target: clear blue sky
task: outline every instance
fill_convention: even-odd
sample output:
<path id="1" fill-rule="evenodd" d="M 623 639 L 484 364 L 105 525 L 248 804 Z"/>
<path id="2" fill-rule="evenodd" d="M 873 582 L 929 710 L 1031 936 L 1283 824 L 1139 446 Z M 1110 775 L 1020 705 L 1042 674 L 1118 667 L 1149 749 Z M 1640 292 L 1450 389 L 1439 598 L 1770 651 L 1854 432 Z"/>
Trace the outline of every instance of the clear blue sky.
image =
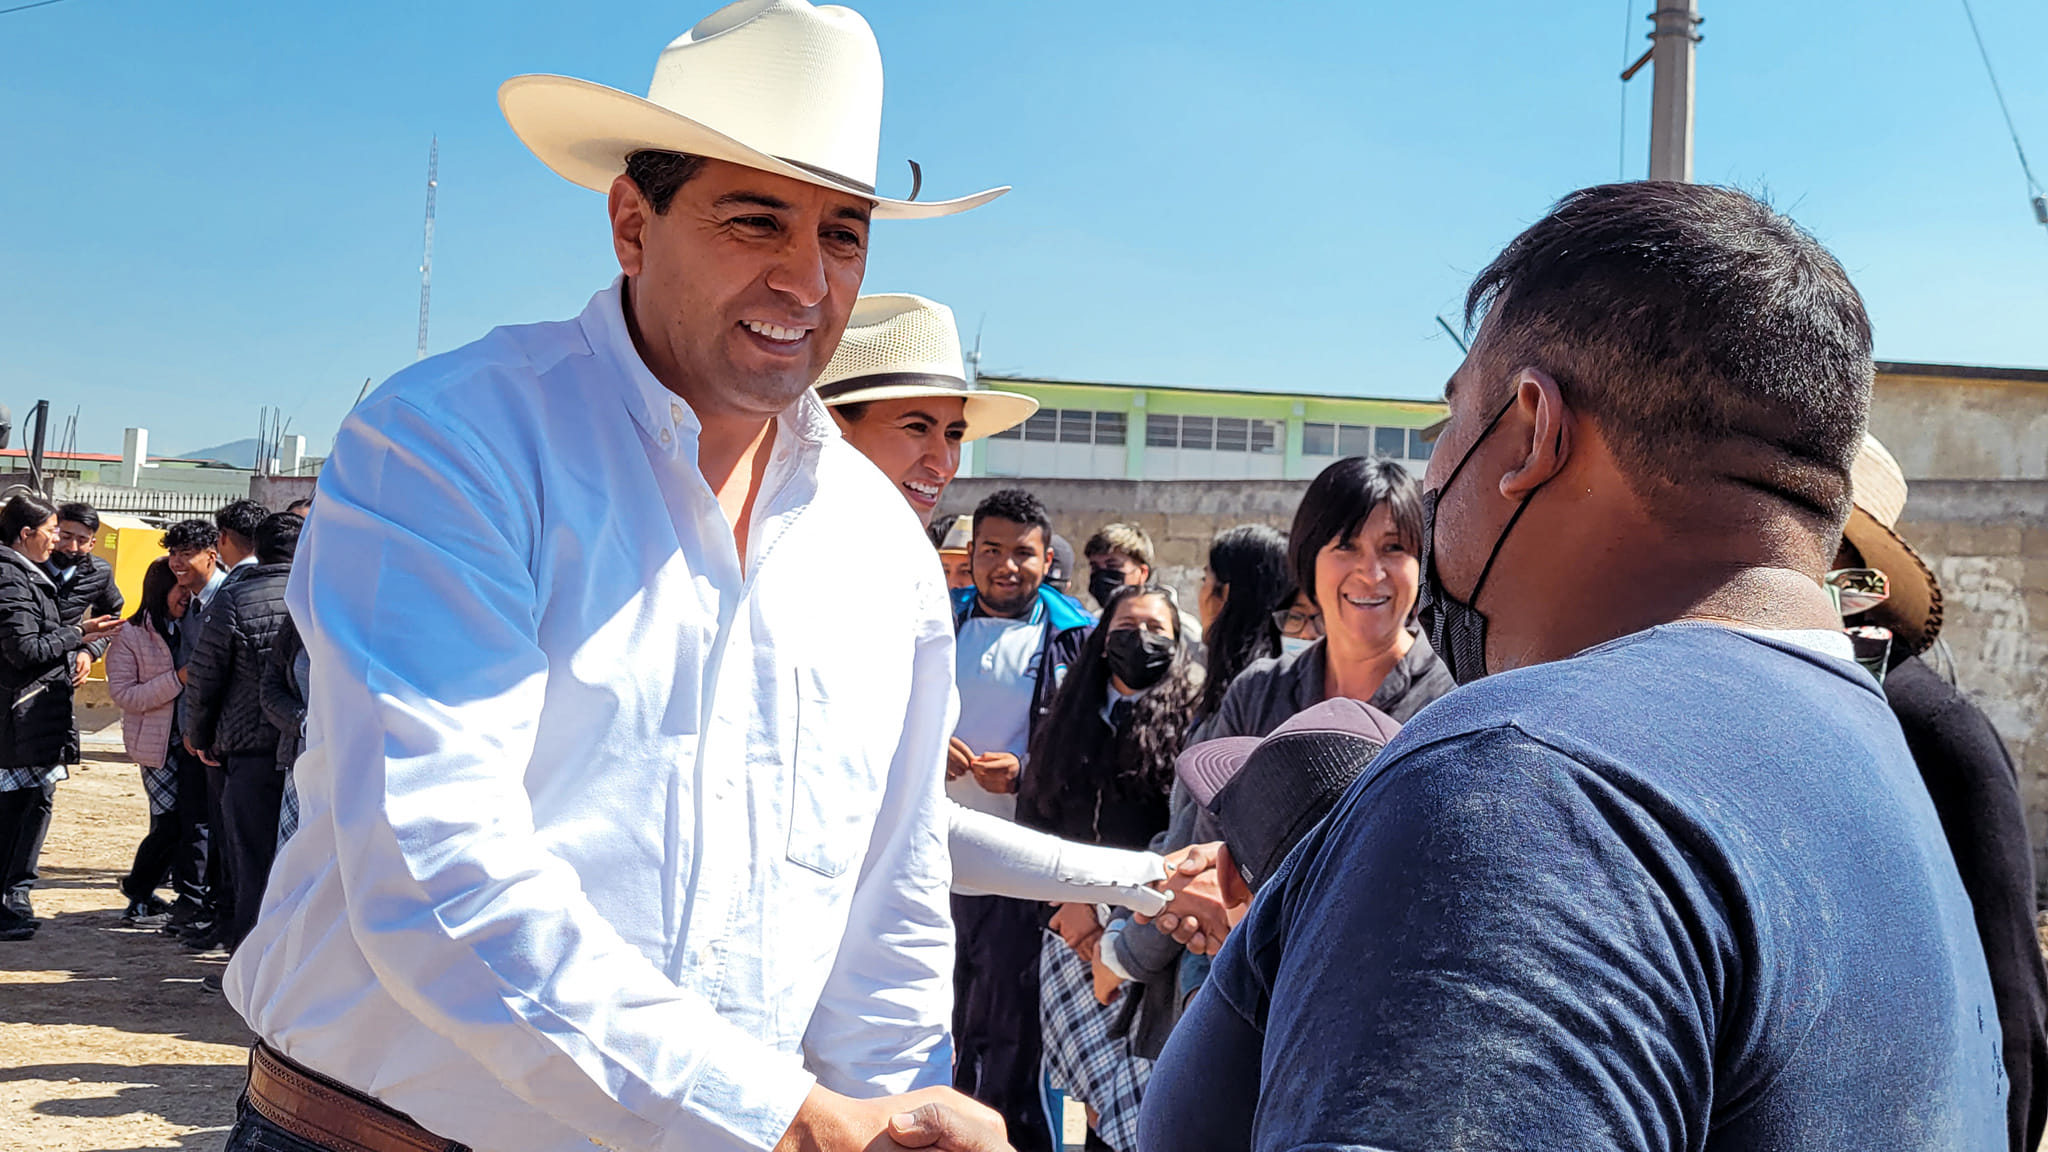
<path id="1" fill-rule="evenodd" d="M 984 368 L 1084 379 L 1433 396 L 1459 357 L 1432 317 L 1455 314 L 1469 275 L 1564 191 L 1644 171 L 1649 74 L 1632 84 L 1622 170 L 1619 65 L 1645 45 L 1647 0 L 1582 3 L 1015 3 L 867 0 L 887 67 L 883 182 L 904 191 L 907 156 L 923 163 L 929 196 L 1012 182 L 1011 196 L 960 218 L 879 226 L 866 287 L 919 292 L 953 304 L 970 339 L 983 326 Z M 366 377 L 381 379 L 413 360 L 425 156 L 430 133 L 442 142 L 431 349 L 448 350 L 498 324 L 570 316 L 614 273 L 599 196 L 564 183 L 524 152 L 495 109 L 495 85 L 521 71 L 556 71 L 642 91 L 658 48 L 701 15 L 699 5 L 554 0 L 298 3 L 72 0 L 0 18 L 0 392 L 19 419 L 38 396 L 82 411 L 80 448 L 118 452 L 122 426 L 146 424 L 159 454 L 254 435 L 259 404 L 278 404 L 321 452 Z M 1698 67 L 1697 177 L 1765 192 L 1837 251 L 1871 304 L 1880 358 L 2048 366 L 2048 235 L 2030 216 L 2018 167 L 1957 0 L 1854 6 L 1708 0 Z M 2048 10 L 2037 0 L 1975 0 L 2020 129 L 2048 176 Z"/>

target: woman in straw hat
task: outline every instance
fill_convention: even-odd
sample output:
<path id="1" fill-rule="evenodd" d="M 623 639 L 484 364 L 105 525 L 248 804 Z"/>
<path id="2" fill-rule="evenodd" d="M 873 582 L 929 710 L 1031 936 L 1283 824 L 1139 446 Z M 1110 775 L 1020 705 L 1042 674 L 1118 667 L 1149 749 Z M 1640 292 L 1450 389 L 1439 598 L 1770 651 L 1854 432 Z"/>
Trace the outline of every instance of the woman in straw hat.
<path id="1" fill-rule="evenodd" d="M 1948 678 L 1922 657 L 1935 649 L 1944 623 L 1941 585 L 1922 557 L 1896 530 L 1909 493 L 1899 464 L 1876 438 L 1867 434 L 1851 474 L 1853 503 L 1836 567 L 1882 571 L 1888 593 L 1878 606 L 1847 617 L 1845 623 L 1884 628 L 1892 637 L 1884 690 L 1930 796 L 1971 904 L 1988 966 L 2002 1034 L 2001 1052 L 2008 1077 L 2007 1118 L 2012 1152 L 2039 1149 L 2048 1120 L 2048 979 L 2035 926 L 2036 886 L 2032 845 L 2011 757 L 1989 718 Z"/>
<path id="2" fill-rule="evenodd" d="M 402 372 L 351 413 L 336 439 L 294 573 L 290 607 L 311 657 L 308 748 L 295 768 L 302 823 L 277 860 L 263 916 L 226 973 L 226 992 L 260 1039 L 231 1149 L 660 1150 L 1001 1148 L 997 1118 L 950 1088 L 947 815 L 941 789 L 952 683 L 949 608 L 918 531 L 809 391 L 838 345 L 865 271 L 872 220 L 945 216 L 990 201 L 1002 188 L 946 201 L 886 197 L 875 188 L 883 71 L 873 33 L 857 12 L 795 0 L 744 0 L 711 14 L 661 51 L 646 98 L 566 76 L 518 76 L 499 89 L 513 131 L 549 168 L 604 195 L 621 276 L 570 321 L 509 327 Z"/>

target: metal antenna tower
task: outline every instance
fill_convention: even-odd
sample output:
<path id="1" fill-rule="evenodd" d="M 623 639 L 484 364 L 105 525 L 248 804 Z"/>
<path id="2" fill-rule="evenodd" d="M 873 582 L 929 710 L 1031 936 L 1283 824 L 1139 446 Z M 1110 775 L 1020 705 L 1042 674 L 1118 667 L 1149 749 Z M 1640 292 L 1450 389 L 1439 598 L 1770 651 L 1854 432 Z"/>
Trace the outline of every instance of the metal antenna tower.
<path id="1" fill-rule="evenodd" d="M 421 269 L 421 282 L 416 359 L 424 359 L 427 353 L 428 329 L 437 184 L 438 139 L 437 134 L 431 139 L 424 225 L 423 258 Z"/>

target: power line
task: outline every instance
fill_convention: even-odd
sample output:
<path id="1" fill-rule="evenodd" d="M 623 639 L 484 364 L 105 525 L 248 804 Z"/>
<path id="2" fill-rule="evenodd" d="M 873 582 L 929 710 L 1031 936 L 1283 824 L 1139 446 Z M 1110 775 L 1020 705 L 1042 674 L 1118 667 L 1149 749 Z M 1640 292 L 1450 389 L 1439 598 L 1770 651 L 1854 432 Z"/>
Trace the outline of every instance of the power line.
<path id="1" fill-rule="evenodd" d="M 2014 122 L 1969 0 L 1961 0 L 1977 46 L 2025 178 L 2037 220 L 2048 227 L 2048 196 L 2032 172 Z"/>
<path id="2" fill-rule="evenodd" d="M 36 0 L 36 2 L 0 9 L 0 15 L 4 15 L 47 6 L 63 2 L 63 0 Z"/>

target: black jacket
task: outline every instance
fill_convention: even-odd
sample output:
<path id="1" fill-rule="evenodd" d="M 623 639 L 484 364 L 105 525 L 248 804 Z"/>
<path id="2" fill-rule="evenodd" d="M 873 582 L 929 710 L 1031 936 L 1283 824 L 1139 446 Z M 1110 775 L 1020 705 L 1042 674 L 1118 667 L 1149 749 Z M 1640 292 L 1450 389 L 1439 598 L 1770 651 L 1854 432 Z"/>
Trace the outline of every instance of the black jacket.
<path id="1" fill-rule="evenodd" d="M 197 646 L 187 666 L 187 685 L 179 703 L 180 730 L 193 745 L 220 759 L 232 755 L 276 756 L 280 732 L 266 719 L 261 703 L 261 680 L 270 647 L 287 616 L 284 595 L 290 564 L 257 565 L 224 583 L 208 606 Z"/>
<path id="2" fill-rule="evenodd" d="M 2035 879 L 2031 849 L 2014 767 L 2004 744 L 1983 712 L 1921 660 L 1909 658 L 1888 673 L 1883 686 L 1932 801 L 1971 903 L 1987 961 L 2002 1034 L 2002 1053 L 2009 1079 L 2008 1125 L 2013 1152 L 2031 1152 L 2040 1146 L 2048 1112 L 2048 979 L 2035 929 Z"/>
<path id="3" fill-rule="evenodd" d="M 302 734 L 306 712 L 305 687 L 298 681 L 297 660 L 304 647 L 293 620 L 287 614 L 279 629 L 266 659 L 259 692 L 260 704 L 266 718 L 279 733 L 277 765 L 280 771 L 291 768 L 304 748 Z"/>
<path id="4" fill-rule="evenodd" d="M 0 706 L 0 767 L 45 767 L 78 761 L 78 742 L 72 713 L 71 654 L 85 646 L 80 628 L 62 622 L 53 582 L 40 567 L 12 549 L 0 545 Z"/>
<path id="5" fill-rule="evenodd" d="M 78 566 L 68 581 L 58 581 L 56 571 L 46 563 L 43 570 L 57 585 L 56 597 L 61 618 L 65 624 L 76 625 L 89 616 L 121 615 L 125 600 L 114 581 L 111 565 L 100 557 L 88 554 Z M 85 646 L 95 659 L 101 658 L 112 641 L 109 635 L 90 642 Z"/>

